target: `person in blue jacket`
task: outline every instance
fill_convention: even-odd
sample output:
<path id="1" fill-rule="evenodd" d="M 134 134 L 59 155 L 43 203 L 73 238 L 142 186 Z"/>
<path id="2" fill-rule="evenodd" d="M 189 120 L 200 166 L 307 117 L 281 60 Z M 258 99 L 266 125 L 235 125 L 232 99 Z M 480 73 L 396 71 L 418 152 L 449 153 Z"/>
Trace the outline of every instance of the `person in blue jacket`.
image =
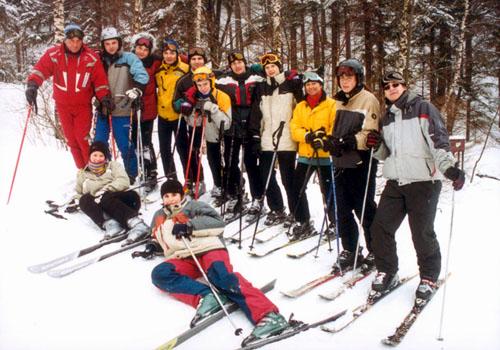
<path id="1" fill-rule="evenodd" d="M 123 159 L 126 170 L 132 184 L 134 183 L 138 173 L 137 158 L 134 145 L 130 137 L 130 130 L 131 120 L 133 116 L 133 110 L 139 107 L 140 98 L 149 80 L 149 76 L 140 59 L 132 53 L 122 51 L 122 38 L 116 28 L 112 27 L 108 27 L 103 29 L 101 36 L 101 43 L 102 49 L 101 56 L 107 75 L 111 91 L 113 102 L 113 108 L 110 110 L 101 106 L 100 111 L 100 116 L 97 120 L 96 125 L 95 140 L 107 143 L 110 132 L 110 125 L 112 125 L 112 133 Z"/>

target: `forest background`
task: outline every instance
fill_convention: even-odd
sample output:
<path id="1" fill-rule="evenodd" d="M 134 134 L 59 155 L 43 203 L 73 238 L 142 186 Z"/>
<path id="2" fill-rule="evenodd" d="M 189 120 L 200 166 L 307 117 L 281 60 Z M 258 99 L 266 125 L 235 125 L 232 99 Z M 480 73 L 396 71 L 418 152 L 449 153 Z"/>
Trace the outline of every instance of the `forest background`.
<path id="1" fill-rule="evenodd" d="M 192 46 L 206 47 L 213 68 L 227 68 L 226 54 L 234 50 L 243 51 L 249 62 L 258 62 L 258 57 L 268 51 L 279 52 L 286 68 L 302 71 L 325 66 L 326 89 L 330 94 L 337 90 L 334 69 L 338 62 L 347 58 L 358 58 L 366 66 L 366 85 L 383 103 L 383 94 L 378 82 L 385 69 L 395 68 L 403 72 L 414 91 L 429 99 L 441 110 L 450 134 L 460 134 L 468 141 L 480 142 L 494 121 L 498 107 L 500 72 L 500 2 L 496 0 L 465 0 L 447 1 L 425 0 L 329 0 L 311 1 L 271 0 L 181 0 L 125 0 L 56 0 L 50 1 L 28 0 L 0 0 L 0 82 L 25 82 L 28 72 L 46 48 L 61 41 L 65 23 L 74 22 L 82 26 L 86 34 L 85 41 L 91 48 L 100 49 L 100 30 L 109 25 L 117 27 L 125 39 L 127 49 L 131 46 L 129 40 L 134 34 L 145 31 L 151 33 L 159 44 L 165 36 L 178 41 L 185 52 Z M 45 103 L 40 114 L 33 122 L 42 128 L 52 128 L 56 137 L 64 142 L 50 99 L 50 84 L 45 84 L 43 94 Z"/>

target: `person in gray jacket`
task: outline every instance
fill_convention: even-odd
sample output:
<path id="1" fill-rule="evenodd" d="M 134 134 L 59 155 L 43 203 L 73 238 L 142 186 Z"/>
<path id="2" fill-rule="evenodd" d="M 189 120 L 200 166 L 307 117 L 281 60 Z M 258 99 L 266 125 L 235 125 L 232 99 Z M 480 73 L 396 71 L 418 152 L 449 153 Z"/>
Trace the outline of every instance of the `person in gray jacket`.
<path id="1" fill-rule="evenodd" d="M 384 161 L 383 174 L 388 180 L 381 196 L 377 211 L 371 227 L 373 248 L 378 273 L 372 285 L 373 291 L 382 292 L 394 286 L 398 281 L 398 261 L 395 237 L 396 231 L 407 214 L 417 258 L 421 280 L 416 292 L 418 298 L 427 299 L 434 292 L 441 267 L 441 258 L 440 249 L 433 226 L 440 192 L 442 186 L 440 173 L 453 182 L 453 190 L 461 190 L 465 180 L 464 172 L 456 166 L 454 157 L 450 150 L 448 134 L 440 114 L 436 107 L 429 102 L 407 90 L 406 83 L 401 74 L 393 71 L 385 74 L 382 80 L 382 84 L 388 106 L 386 112 L 381 120 L 381 134 L 370 132 L 367 137 L 366 146 L 376 148 L 375 157 Z"/>

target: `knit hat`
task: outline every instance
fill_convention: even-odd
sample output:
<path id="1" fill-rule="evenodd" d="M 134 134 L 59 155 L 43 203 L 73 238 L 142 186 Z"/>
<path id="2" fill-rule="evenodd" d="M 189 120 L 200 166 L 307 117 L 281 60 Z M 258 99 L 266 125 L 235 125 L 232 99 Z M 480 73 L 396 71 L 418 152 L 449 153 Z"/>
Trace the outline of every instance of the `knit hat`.
<path id="1" fill-rule="evenodd" d="M 98 151 L 104 154 L 106 159 L 110 160 L 111 159 L 111 155 L 108 146 L 104 143 L 100 141 L 94 141 L 91 145 L 89 149 L 89 154 L 90 156 L 93 152 Z"/>
<path id="2" fill-rule="evenodd" d="M 391 82 L 397 82 L 401 84 L 406 85 L 406 82 L 404 78 L 400 72 L 396 71 L 392 70 L 394 71 L 389 71 L 386 73 L 384 75 L 381 80 L 381 85 L 383 86 Z"/>
<path id="3" fill-rule="evenodd" d="M 228 60 L 228 64 L 230 65 L 235 61 L 240 60 L 244 62 L 246 66 L 247 62 L 243 54 L 239 52 L 231 52 L 233 53 L 229 53 L 227 58 Z"/>
<path id="4" fill-rule="evenodd" d="M 179 53 L 179 44 L 173 39 L 169 38 L 165 38 L 163 41 L 162 46 L 162 51 L 164 51 L 167 49 L 174 51 L 178 53 Z"/>
<path id="5" fill-rule="evenodd" d="M 261 65 L 265 68 L 266 65 L 270 64 L 274 64 L 279 67 L 280 73 L 282 70 L 282 63 L 278 55 L 273 53 L 267 53 L 260 57 L 260 61 Z"/>
<path id="6" fill-rule="evenodd" d="M 74 23 L 69 23 L 64 29 L 64 34 L 66 39 L 78 38 L 82 40 L 83 40 L 84 36 L 84 33 L 80 26 Z"/>
<path id="7" fill-rule="evenodd" d="M 207 59 L 205 50 L 203 48 L 197 47 L 192 47 L 194 48 L 190 48 L 188 52 L 188 60 L 190 61 L 192 57 L 197 55 L 203 57 L 205 63 L 207 63 Z"/>
<path id="8" fill-rule="evenodd" d="M 178 180 L 172 179 L 168 179 L 167 181 L 163 183 L 160 190 L 161 195 L 162 199 L 164 195 L 168 193 L 179 193 L 183 198 L 184 194 L 184 190 L 182 185 Z"/>

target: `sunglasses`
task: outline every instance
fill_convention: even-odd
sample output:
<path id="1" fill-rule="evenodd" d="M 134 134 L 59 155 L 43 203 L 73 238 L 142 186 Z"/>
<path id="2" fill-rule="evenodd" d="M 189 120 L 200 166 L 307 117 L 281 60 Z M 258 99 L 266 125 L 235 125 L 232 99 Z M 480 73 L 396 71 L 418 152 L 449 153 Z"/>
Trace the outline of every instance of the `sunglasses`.
<path id="1" fill-rule="evenodd" d="M 398 83 L 389 83 L 385 85 L 384 84 L 384 89 L 385 91 L 389 90 L 392 86 L 392 88 L 396 88 L 400 86 L 402 84 Z"/>
<path id="2" fill-rule="evenodd" d="M 261 65 L 272 64 L 276 63 L 280 63 L 280 60 L 278 56 L 274 54 L 266 54 L 262 56 L 261 55 L 260 61 Z"/>
<path id="3" fill-rule="evenodd" d="M 194 47 L 190 49 L 189 48 L 188 55 L 190 56 L 197 55 L 204 56 L 205 54 L 205 50 L 199 47 Z"/>

